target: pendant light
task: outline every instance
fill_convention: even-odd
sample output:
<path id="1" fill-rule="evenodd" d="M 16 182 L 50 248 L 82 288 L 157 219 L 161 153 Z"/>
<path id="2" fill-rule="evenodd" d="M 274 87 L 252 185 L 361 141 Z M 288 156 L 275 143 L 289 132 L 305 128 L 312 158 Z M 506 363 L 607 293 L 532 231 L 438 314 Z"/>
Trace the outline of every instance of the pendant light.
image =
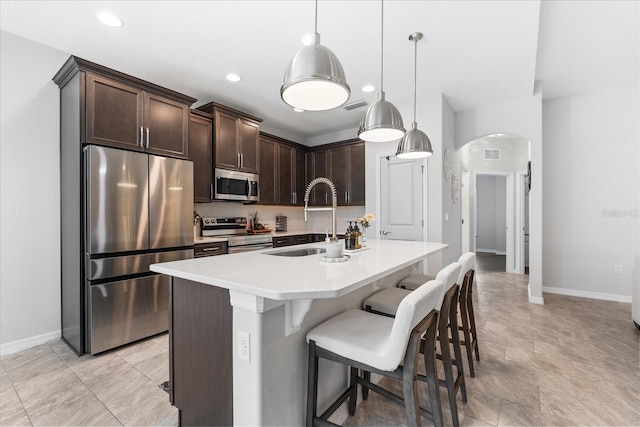
<path id="1" fill-rule="evenodd" d="M 313 43 L 299 49 L 287 67 L 284 78 L 284 82 L 280 89 L 282 101 L 293 107 L 309 111 L 322 111 L 331 109 L 341 106 L 350 98 L 350 88 L 346 81 L 344 70 L 336 55 L 330 50 L 320 44 L 320 35 L 317 31 L 317 0 L 315 4 L 315 30 Z"/>
<path id="2" fill-rule="evenodd" d="M 433 154 L 433 150 L 429 139 L 426 134 L 418 129 L 416 121 L 417 85 L 417 42 L 423 38 L 423 33 L 417 32 L 409 35 L 409 40 L 415 43 L 414 81 L 414 118 L 411 130 L 408 131 L 399 143 L 396 156 L 403 159 L 413 159 L 427 157 Z"/>
<path id="3" fill-rule="evenodd" d="M 381 11 L 381 74 L 380 91 L 378 95 L 378 101 L 370 105 L 363 117 L 361 121 L 358 133 L 359 138 L 366 141 L 377 142 L 388 142 L 397 140 L 403 137 L 406 131 L 403 124 L 402 116 L 393 104 L 385 100 L 385 93 L 383 89 L 384 57 L 384 49 L 383 45 L 384 37 L 383 25 L 384 21 L 384 0 L 382 0 Z"/>

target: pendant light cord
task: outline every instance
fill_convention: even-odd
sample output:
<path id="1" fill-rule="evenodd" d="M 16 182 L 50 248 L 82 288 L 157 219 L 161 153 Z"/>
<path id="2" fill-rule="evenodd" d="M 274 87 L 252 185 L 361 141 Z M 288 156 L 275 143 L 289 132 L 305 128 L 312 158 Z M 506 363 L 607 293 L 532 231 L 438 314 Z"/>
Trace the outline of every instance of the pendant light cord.
<path id="1" fill-rule="evenodd" d="M 418 40 L 416 37 L 414 40 L 414 118 L 413 122 L 416 123 L 416 114 L 417 94 L 417 46 Z"/>
<path id="2" fill-rule="evenodd" d="M 380 92 L 384 92 L 383 84 L 384 80 L 384 49 L 383 45 L 384 37 L 384 0 L 381 0 L 381 75 Z"/>
<path id="3" fill-rule="evenodd" d="M 317 28 L 317 24 L 318 6 L 318 0 L 316 0 L 315 3 L 315 16 L 314 31 L 316 34 L 318 33 Z"/>

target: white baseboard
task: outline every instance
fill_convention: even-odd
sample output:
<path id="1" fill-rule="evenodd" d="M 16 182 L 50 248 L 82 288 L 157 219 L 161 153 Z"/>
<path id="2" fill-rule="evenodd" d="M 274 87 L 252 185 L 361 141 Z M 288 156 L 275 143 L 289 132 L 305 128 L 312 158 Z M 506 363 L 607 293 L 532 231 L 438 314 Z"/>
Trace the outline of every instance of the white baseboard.
<path id="1" fill-rule="evenodd" d="M 588 291 L 553 287 L 549 287 L 543 286 L 542 291 L 548 293 L 572 296 L 603 300 L 628 303 L 631 303 L 631 296 L 627 296 L 623 295 L 594 292 Z"/>
<path id="2" fill-rule="evenodd" d="M 528 284 L 528 297 L 529 303 L 539 304 L 540 305 L 544 305 L 544 299 L 545 298 L 541 297 L 532 296 L 531 291 L 531 286 L 532 285 Z"/>
<path id="3" fill-rule="evenodd" d="M 56 330 L 51 332 L 35 336 L 6 343 L 0 345 L 0 355 L 4 356 L 10 354 L 36 346 L 47 342 L 57 338 L 60 338 L 61 334 L 61 330 Z"/>
<path id="4" fill-rule="evenodd" d="M 506 251 L 499 251 L 495 249 L 487 249 L 481 248 L 477 248 L 476 247 L 475 252 L 492 253 L 490 254 L 501 255 L 505 255 L 507 254 Z"/>

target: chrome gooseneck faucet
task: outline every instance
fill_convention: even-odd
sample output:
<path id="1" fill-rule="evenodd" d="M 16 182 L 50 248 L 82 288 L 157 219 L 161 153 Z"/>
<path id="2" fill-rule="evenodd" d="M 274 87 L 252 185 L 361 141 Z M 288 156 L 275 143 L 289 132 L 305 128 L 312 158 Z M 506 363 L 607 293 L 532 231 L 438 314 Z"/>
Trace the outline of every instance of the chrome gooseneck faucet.
<path id="1" fill-rule="evenodd" d="M 318 177 L 310 182 L 305 192 L 304 199 L 304 221 L 308 223 L 308 211 L 323 211 L 332 210 L 332 237 L 329 239 L 333 242 L 337 242 L 336 227 L 337 198 L 337 193 L 336 188 L 333 182 L 327 178 L 323 177 Z M 331 188 L 332 194 L 332 207 L 308 207 L 309 196 L 313 187 L 320 183 L 325 183 Z"/>

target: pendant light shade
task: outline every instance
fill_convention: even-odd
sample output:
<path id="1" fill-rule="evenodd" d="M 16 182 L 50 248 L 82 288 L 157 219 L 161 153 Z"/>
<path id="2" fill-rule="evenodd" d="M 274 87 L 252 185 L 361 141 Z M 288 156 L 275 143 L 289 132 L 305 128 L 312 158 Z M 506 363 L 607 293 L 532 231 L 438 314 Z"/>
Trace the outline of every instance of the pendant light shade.
<path id="1" fill-rule="evenodd" d="M 358 134 L 360 139 L 373 142 L 386 142 L 398 140 L 406 133 L 401 115 L 395 106 L 391 103 L 385 100 L 385 93 L 380 91 L 378 101 L 370 105 L 367 111 L 361 121 Z"/>
<path id="2" fill-rule="evenodd" d="M 317 0 L 316 1 L 314 43 L 298 50 L 285 71 L 284 82 L 280 90 L 283 101 L 292 107 L 310 111 L 322 111 L 331 109 L 341 106 L 350 98 L 350 88 L 346 81 L 344 70 L 336 55 L 329 49 L 320 44 L 320 35 L 317 31 Z"/>
<path id="3" fill-rule="evenodd" d="M 381 1 L 381 84 L 378 101 L 370 105 L 361 121 L 358 133 L 359 138 L 366 141 L 377 142 L 388 142 L 397 140 L 403 137 L 405 130 L 401 114 L 393 104 L 385 100 L 385 94 L 383 87 L 384 53 L 383 45 L 384 35 L 383 29 L 384 15 L 384 1 Z"/>
<path id="4" fill-rule="evenodd" d="M 426 134 L 417 128 L 417 123 L 413 121 L 412 127 L 401 140 L 398 145 L 397 156 L 398 158 L 407 159 L 413 159 L 427 157 L 433 154 L 433 151 L 430 140 Z"/>
<path id="5" fill-rule="evenodd" d="M 417 42 L 423 38 L 423 33 L 416 32 L 410 35 L 409 40 L 415 43 L 414 82 L 414 119 L 412 125 L 412 129 L 400 140 L 397 151 L 396 156 L 403 159 L 413 159 L 427 157 L 433 154 L 433 150 L 429 139 L 426 134 L 417 128 L 416 115 L 417 93 Z"/>

